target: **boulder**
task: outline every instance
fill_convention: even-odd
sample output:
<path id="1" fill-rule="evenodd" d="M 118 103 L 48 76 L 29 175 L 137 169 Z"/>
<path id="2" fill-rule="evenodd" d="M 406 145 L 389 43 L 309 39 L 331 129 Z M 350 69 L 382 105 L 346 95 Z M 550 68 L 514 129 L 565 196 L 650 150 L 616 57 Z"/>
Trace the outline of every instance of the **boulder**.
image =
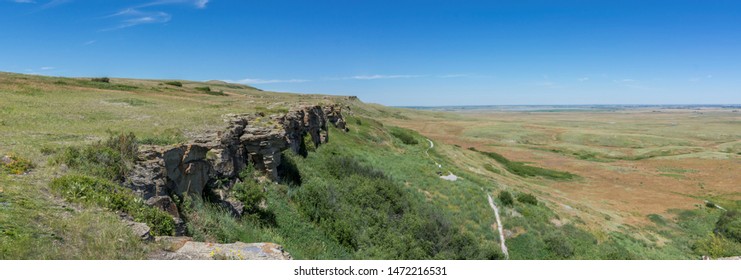
<path id="1" fill-rule="evenodd" d="M 150 227 L 145 224 L 146 223 L 142 223 L 131 221 L 127 221 L 126 225 L 130 228 L 135 235 L 139 237 L 143 240 L 146 241 L 150 241 L 154 240 L 154 238 L 150 233 Z"/>
<path id="2" fill-rule="evenodd" d="M 179 212 L 176 204 L 172 200 L 169 196 L 155 196 L 157 197 L 152 197 L 148 199 L 145 203 L 150 206 L 158 208 L 166 212 L 178 221 L 180 218 Z"/>

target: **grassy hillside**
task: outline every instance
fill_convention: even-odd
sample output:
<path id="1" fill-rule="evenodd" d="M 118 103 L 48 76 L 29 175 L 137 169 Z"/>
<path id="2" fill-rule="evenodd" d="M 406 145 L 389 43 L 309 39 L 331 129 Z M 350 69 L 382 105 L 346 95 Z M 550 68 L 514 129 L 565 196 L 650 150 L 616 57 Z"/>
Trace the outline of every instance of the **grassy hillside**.
<path id="1" fill-rule="evenodd" d="M 123 79 L 100 80 L 47 77 L 0 73 L 0 155 L 12 155 L 12 163 L 3 164 L 0 173 L 0 257 L 8 259 L 140 259 L 158 248 L 153 244 L 140 242 L 119 220 L 115 211 L 126 212 L 156 226 L 160 214 L 141 209 L 139 202 L 117 189 L 114 183 L 127 165 L 117 141 L 106 141 L 110 135 L 132 135 L 130 144 L 178 144 L 198 132 L 222 126 L 222 114 L 260 111 L 279 114 L 298 104 L 341 103 L 350 107 L 344 113 L 350 132 L 330 128 L 329 142 L 302 157 L 286 151 L 281 184 L 252 181 L 245 173 L 245 196 L 265 197 L 265 207 L 254 208 L 240 219 L 203 198 L 187 198 L 180 202 L 189 235 L 198 240 L 218 242 L 274 242 L 282 245 L 297 259 L 502 259 L 494 215 L 486 200 L 489 193 L 501 207 L 510 255 L 512 259 L 697 259 L 701 255 L 723 256 L 738 254 L 736 215 L 706 205 L 644 215 L 645 224 L 627 223 L 621 213 L 608 211 L 596 201 L 591 204 L 574 199 L 561 185 L 595 184 L 592 175 L 579 168 L 524 157 L 517 149 L 574 157 L 588 146 L 605 152 L 580 160 L 607 164 L 618 159 L 610 149 L 643 149 L 645 154 L 670 155 L 675 152 L 649 151 L 657 145 L 661 147 L 693 148 L 709 137 L 723 143 L 721 148 L 733 151 L 732 137 L 706 134 L 703 139 L 663 135 L 634 137 L 628 132 L 611 137 L 602 132 L 551 134 L 547 128 L 524 127 L 510 123 L 474 131 L 460 128 L 458 124 L 479 122 L 476 117 L 438 112 L 422 112 L 363 103 L 353 98 L 268 92 L 246 86 L 215 82 L 163 81 Z M 731 211 L 739 206 L 732 197 L 702 195 L 693 199 L 709 198 Z M 664 166 L 657 173 L 693 177 L 692 170 Z M 500 146 L 488 146 L 474 140 L 483 138 L 496 140 Z M 116 194 L 87 193 L 86 186 Z M 439 175 L 456 174 L 458 181 L 442 180 Z M 253 189 L 267 190 L 260 194 L 249 193 Z M 165 224 L 160 233 L 171 231 Z M 430 149 L 428 137 L 435 143 Z"/>

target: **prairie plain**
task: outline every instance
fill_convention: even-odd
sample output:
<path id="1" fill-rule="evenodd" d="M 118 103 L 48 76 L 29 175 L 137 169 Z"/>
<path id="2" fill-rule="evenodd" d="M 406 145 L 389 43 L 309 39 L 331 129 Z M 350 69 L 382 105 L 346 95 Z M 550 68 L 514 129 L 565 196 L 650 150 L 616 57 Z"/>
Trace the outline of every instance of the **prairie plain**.
<path id="1" fill-rule="evenodd" d="M 660 215 L 667 219 L 673 219 L 677 209 L 696 209 L 704 206 L 705 201 L 730 202 L 741 199 L 741 114 L 737 108 L 690 106 L 620 106 L 608 108 L 583 106 L 576 109 L 540 109 L 536 106 L 532 108 L 509 110 L 473 108 L 443 112 L 435 111 L 403 114 L 404 118 L 388 118 L 389 122 L 418 131 L 424 135 L 451 145 L 499 153 L 507 158 L 551 169 L 569 172 L 579 176 L 578 180 L 558 181 L 536 179 L 510 182 L 543 193 L 561 207 L 556 207 L 557 212 L 567 215 L 579 212 L 579 218 L 610 228 L 616 228 L 621 225 L 642 226 L 651 223 L 650 215 Z M 506 182 L 506 175 L 488 172 L 474 162 L 460 159 L 460 163 L 469 165 L 470 169 Z M 575 208 L 588 211 L 571 211 Z"/>

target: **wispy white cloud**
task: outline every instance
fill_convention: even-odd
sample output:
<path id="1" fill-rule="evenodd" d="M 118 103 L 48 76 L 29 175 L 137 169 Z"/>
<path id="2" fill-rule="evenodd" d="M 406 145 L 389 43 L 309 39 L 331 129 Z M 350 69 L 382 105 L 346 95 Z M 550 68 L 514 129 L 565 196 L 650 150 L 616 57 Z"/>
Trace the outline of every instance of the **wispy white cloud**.
<path id="1" fill-rule="evenodd" d="M 108 31 L 126 28 L 135 26 L 143 24 L 164 23 L 168 22 L 173 18 L 170 14 L 163 12 L 154 12 L 138 10 L 138 9 L 129 8 L 118 12 L 104 17 L 105 18 L 121 18 L 119 25 L 111 28 L 105 29 L 102 31 Z"/>
<path id="2" fill-rule="evenodd" d="M 703 77 L 698 76 L 696 77 L 692 77 L 688 79 L 689 82 L 693 82 L 694 83 L 699 82 L 705 79 L 712 79 L 713 76 L 711 75 L 707 75 Z"/>
<path id="3" fill-rule="evenodd" d="M 19 3 L 23 4 L 36 3 L 35 1 L 31 0 L 11 0 L 11 2 Z"/>
<path id="4" fill-rule="evenodd" d="M 590 80 L 590 78 L 588 77 L 584 77 L 576 79 L 580 82 L 585 82 Z"/>
<path id="5" fill-rule="evenodd" d="M 327 80 L 368 80 L 389 79 L 396 79 L 415 78 L 424 77 L 424 75 L 379 75 L 375 74 L 377 75 L 358 75 L 346 77 L 332 78 L 327 78 Z"/>
<path id="6" fill-rule="evenodd" d="M 145 8 L 157 6 L 172 5 L 192 5 L 199 9 L 204 9 L 209 2 L 209 0 L 158 0 L 125 9 L 115 13 L 102 17 L 103 18 L 121 18 L 120 23 L 114 27 L 101 30 L 104 31 L 108 31 L 126 28 L 144 24 L 165 23 L 169 22 L 172 18 L 172 15 L 166 12 L 160 11 L 151 11 Z M 66 0 L 54 0 L 57 1 L 68 1 Z"/>
<path id="7" fill-rule="evenodd" d="M 263 84 L 284 83 L 297 83 L 310 82 L 310 80 L 302 79 L 264 79 L 248 78 L 244 78 L 246 79 L 236 80 L 224 80 L 224 81 L 229 83 L 250 84 Z"/>
<path id="8" fill-rule="evenodd" d="M 86 46 L 91 45 L 96 43 L 98 41 L 96 40 L 90 40 L 85 42 L 81 45 Z"/>
<path id="9" fill-rule="evenodd" d="M 51 70 L 55 69 L 55 67 L 47 66 L 43 67 L 40 68 L 40 69 L 45 71 L 47 70 Z"/>
<path id="10" fill-rule="evenodd" d="M 73 0 L 52 0 L 41 6 L 42 9 L 46 9 L 51 8 L 64 4 L 71 2 Z"/>
<path id="11" fill-rule="evenodd" d="M 442 75 L 436 76 L 439 78 L 456 78 L 469 77 L 473 76 L 470 74 L 445 74 L 447 75 Z"/>
<path id="12" fill-rule="evenodd" d="M 185 4 L 192 5 L 200 9 L 206 8 L 206 6 L 209 2 L 209 0 L 156 0 L 158 1 L 154 1 L 137 6 L 135 7 L 138 8 L 166 5 L 179 4 Z"/>

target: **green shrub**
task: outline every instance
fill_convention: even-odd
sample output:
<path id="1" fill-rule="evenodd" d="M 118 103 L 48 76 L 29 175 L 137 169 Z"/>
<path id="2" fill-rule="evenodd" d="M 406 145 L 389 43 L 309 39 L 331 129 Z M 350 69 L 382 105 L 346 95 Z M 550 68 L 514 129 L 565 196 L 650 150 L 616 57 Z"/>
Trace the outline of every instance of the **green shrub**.
<path id="1" fill-rule="evenodd" d="M 182 87 L 184 85 L 181 82 L 177 81 L 168 81 L 163 83 L 165 84 L 178 87 Z"/>
<path id="2" fill-rule="evenodd" d="M 571 245 L 565 237 L 560 233 L 556 233 L 554 232 L 545 237 L 544 240 L 547 249 L 552 253 L 559 259 L 566 259 L 572 257 L 574 254 L 574 250 Z"/>
<path id="3" fill-rule="evenodd" d="M 531 194 L 523 193 L 519 193 L 517 196 L 517 201 L 524 203 L 533 205 L 537 205 L 538 203 L 537 198 Z"/>
<path id="4" fill-rule="evenodd" d="M 132 168 L 138 152 L 138 143 L 134 134 L 130 133 L 126 134 L 122 133 L 118 134 L 110 133 L 108 139 L 94 144 L 82 147 L 69 147 L 65 149 L 52 160 L 53 163 L 64 164 L 82 173 L 115 181 L 123 181 L 131 168 Z"/>
<path id="5" fill-rule="evenodd" d="M 736 256 L 741 255 L 741 244 L 732 241 L 722 236 L 711 233 L 708 233 L 705 237 L 696 241 L 692 246 L 693 251 L 700 255 L 713 257 L 714 258 Z"/>
<path id="6" fill-rule="evenodd" d="M 735 241 L 741 243 L 741 212 L 735 210 L 731 210 L 724 213 L 716 223 L 716 231 L 722 235 L 727 238 Z"/>
<path id="7" fill-rule="evenodd" d="M 196 90 L 207 92 L 211 92 L 211 88 L 207 86 L 202 86 L 204 87 L 195 87 Z"/>
<path id="8" fill-rule="evenodd" d="M 714 202 L 706 201 L 706 204 L 705 204 L 707 208 L 716 208 L 716 204 L 712 203 Z"/>
<path id="9" fill-rule="evenodd" d="M 175 231 L 175 223 L 171 216 L 162 210 L 148 206 L 131 190 L 120 186 L 110 181 L 93 177 L 82 175 L 68 175 L 55 179 L 51 183 L 51 188 L 67 200 L 71 202 L 96 205 L 114 211 L 120 211 L 131 215 L 135 221 L 146 223 L 151 228 L 153 233 L 157 235 L 172 235 Z"/>
<path id="10" fill-rule="evenodd" d="M 92 82 L 105 83 L 110 83 L 110 79 L 107 77 L 102 77 L 98 78 L 92 78 L 91 80 Z"/>
<path id="11" fill-rule="evenodd" d="M 511 194 L 507 191 L 501 191 L 498 196 L 499 200 L 501 201 L 504 206 L 512 206 L 514 202 L 514 200 Z"/>
<path id="12" fill-rule="evenodd" d="M 30 160 L 17 156 L 13 155 L 9 155 L 0 160 L 0 173 L 6 173 L 18 175 L 24 174 L 33 168 L 34 168 L 34 164 Z"/>
<path id="13" fill-rule="evenodd" d="M 232 191 L 234 195 L 239 201 L 243 203 L 243 210 L 247 213 L 255 213 L 259 211 L 259 207 L 262 202 L 266 199 L 265 193 L 262 186 L 253 179 L 247 178 L 245 181 L 235 184 Z"/>
<path id="14" fill-rule="evenodd" d="M 396 138 L 402 141 L 402 143 L 406 144 L 407 145 L 415 145 L 419 143 L 418 140 L 414 137 L 410 131 L 403 129 L 394 127 L 389 130 L 390 134 L 394 136 Z"/>

